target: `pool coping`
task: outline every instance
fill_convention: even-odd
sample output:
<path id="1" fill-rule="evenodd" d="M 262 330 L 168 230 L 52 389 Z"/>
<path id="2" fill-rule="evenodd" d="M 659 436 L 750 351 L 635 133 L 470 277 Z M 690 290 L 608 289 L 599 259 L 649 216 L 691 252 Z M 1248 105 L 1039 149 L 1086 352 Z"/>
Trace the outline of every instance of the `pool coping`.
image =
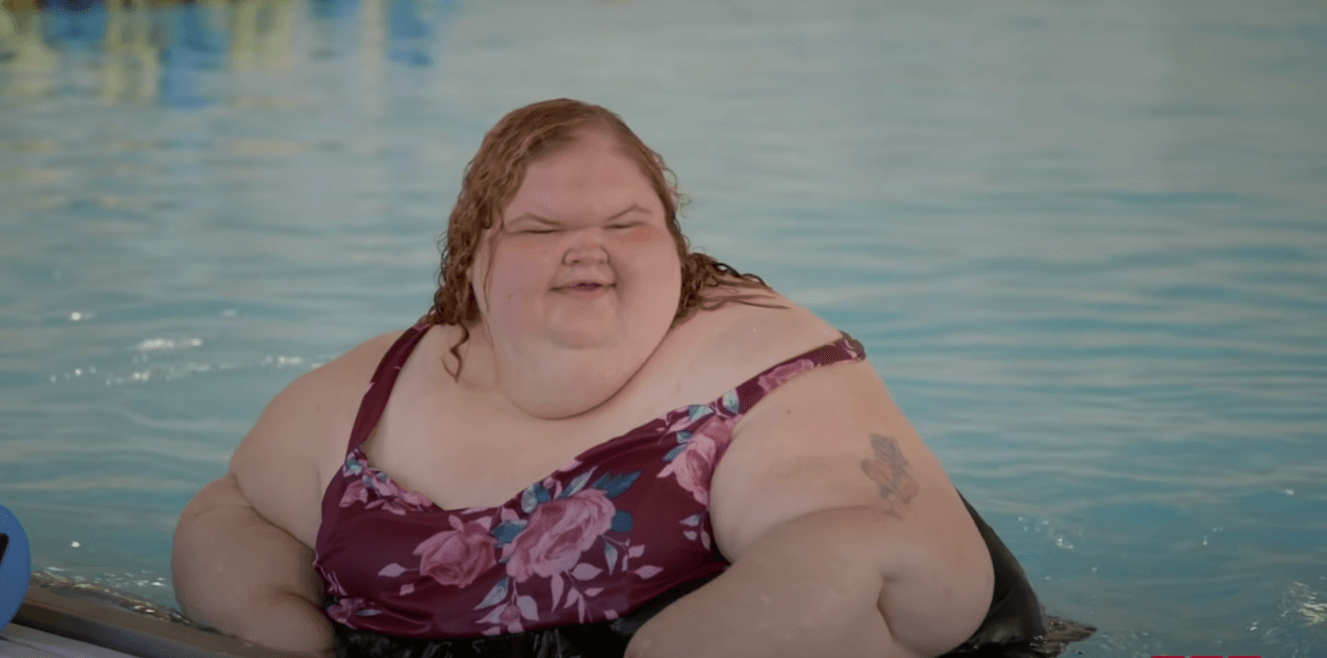
<path id="1" fill-rule="evenodd" d="M 27 593 L 12 623 L 117 651 L 141 658 L 217 658 L 225 656 L 237 658 L 324 658 L 318 654 L 286 652 L 262 647 L 239 639 L 141 615 L 109 605 L 50 591 L 33 586 Z"/>

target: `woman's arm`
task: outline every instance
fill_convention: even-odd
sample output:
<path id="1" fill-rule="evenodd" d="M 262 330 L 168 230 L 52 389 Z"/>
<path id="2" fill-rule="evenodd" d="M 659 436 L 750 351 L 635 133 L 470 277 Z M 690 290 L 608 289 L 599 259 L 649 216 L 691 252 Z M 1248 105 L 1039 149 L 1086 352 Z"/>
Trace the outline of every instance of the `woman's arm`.
<path id="1" fill-rule="evenodd" d="M 331 626 L 318 607 L 323 586 L 312 567 L 313 552 L 290 534 L 263 519 L 243 495 L 231 473 L 204 487 L 184 511 L 176 531 L 172 566 L 177 599 L 183 611 L 196 620 L 255 643 L 288 651 L 323 652 L 331 648 L 333 641 Z"/>
<path id="2" fill-rule="evenodd" d="M 632 641 L 630 658 L 663 658 L 675 656 L 803 656 L 807 655 L 916 657 L 938 655 L 960 644 L 978 627 L 988 608 L 994 579 L 989 554 L 966 509 L 939 464 L 898 411 L 868 363 L 827 366 L 798 376 L 771 392 L 736 426 L 729 450 L 716 467 L 711 489 L 711 513 L 718 547 L 734 564 L 725 574 L 670 607 L 646 624 Z"/>
<path id="3" fill-rule="evenodd" d="M 233 454 L 227 475 L 202 489 L 184 511 L 176 531 L 173 558 L 174 584 L 181 607 L 189 616 L 255 643 L 286 650 L 322 651 L 332 647 L 332 626 L 319 609 L 324 588 L 313 567 L 313 551 L 321 519 L 322 494 L 326 484 L 319 473 L 333 472 L 343 457 L 355 413 L 373 368 L 399 332 L 372 339 L 343 356 L 298 378 L 272 401 Z"/>
<path id="4" fill-rule="evenodd" d="M 879 566 L 872 563 L 872 547 L 879 535 L 877 515 L 869 509 L 819 511 L 772 528 L 721 576 L 662 611 L 635 635 L 625 658 L 718 657 L 782 657 L 829 656 L 851 658 L 919 658 L 924 655 L 897 641 L 879 605 L 884 587 L 883 579 L 873 573 Z"/>

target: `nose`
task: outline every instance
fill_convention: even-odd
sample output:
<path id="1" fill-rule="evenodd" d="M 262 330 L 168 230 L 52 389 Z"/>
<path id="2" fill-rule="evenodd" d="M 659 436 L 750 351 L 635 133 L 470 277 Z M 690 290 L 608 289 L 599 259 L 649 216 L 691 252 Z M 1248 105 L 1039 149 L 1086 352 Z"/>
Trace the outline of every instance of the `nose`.
<path id="1" fill-rule="evenodd" d="M 596 227 L 592 227 L 573 232 L 573 236 L 564 255 L 563 264 L 568 265 L 604 264 L 608 262 L 609 256 L 605 246 L 603 232 Z"/>

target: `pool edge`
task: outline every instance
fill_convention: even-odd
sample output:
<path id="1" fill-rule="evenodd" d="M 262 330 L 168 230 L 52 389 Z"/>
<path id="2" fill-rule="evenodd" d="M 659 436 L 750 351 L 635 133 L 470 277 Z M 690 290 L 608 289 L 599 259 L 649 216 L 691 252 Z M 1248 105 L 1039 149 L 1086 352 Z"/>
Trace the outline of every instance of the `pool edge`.
<path id="1" fill-rule="evenodd" d="M 217 658 L 225 655 L 240 658 L 315 658 L 318 654 L 285 652 L 258 646 L 238 639 L 140 615 L 107 605 L 34 587 L 29 589 L 12 623 L 110 649 L 141 658 Z"/>

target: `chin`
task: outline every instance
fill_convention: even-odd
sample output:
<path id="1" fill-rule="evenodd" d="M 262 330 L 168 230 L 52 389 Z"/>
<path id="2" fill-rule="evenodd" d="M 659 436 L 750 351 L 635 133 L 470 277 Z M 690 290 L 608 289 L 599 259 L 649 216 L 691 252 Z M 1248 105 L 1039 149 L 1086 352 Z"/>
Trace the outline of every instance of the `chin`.
<path id="1" fill-rule="evenodd" d="M 620 341 L 617 332 L 608 329 L 602 323 L 592 327 L 557 329 L 552 330 L 549 335 L 550 341 L 556 346 L 567 349 L 596 349 L 613 347 Z"/>

